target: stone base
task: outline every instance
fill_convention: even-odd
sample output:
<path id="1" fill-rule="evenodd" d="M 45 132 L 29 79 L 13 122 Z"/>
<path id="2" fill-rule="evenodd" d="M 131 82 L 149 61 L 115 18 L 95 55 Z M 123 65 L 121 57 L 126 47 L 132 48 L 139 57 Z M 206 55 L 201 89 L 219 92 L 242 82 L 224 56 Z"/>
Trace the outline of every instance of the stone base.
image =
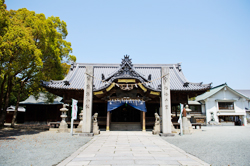
<path id="1" fill-rule="evenodd" d="M 92 137 L 95 135 L 92 133 L 79 133 L 79 136 Z"/>
<path id="2" fill-rule="evenodd" d="M 175 134 L 169 133 L 160 133 L 159 135 L 162 137 L 170 137 L 175 136 Z"/>
<path id="3" fill-rule="evenodd" d="M 219 123 L 215 121 L 211 121 L 207 123 L 210 125 L 219 125 Z"/>
<path id="4" fill-rule="evenodd" d="M 94 136 L 95 135 L 99 135 L 100 134 L 100 130 L 96 130 L 98 131 L 93 131 Z"/>
<path id="5" fill-rule="evenodd" d="M 173 125 L 172 121 L 171 124 L 171 132 L 173 133 L 177 133 L 177 131 Z"/>
<path id="6" fill-rule="evenodd" d="M 63 120 L 60 124 L 58 131 L 58 132 L 63 133 L 64 133 L 67 132 L 65 133 L 69 132 L 67 123 L 64 121 Z"/>
<path id="7" fill-rule="evenodd" d="M 93 122 L 93 131 L 94 135 L 96 135 L 100 134 L 100 132 L 99 127 L 97 122 Z"/>
<path id="8" fill-rule="evenodd" d="M 192 133 L 191 134 L 189 130 L 183 130 L 183 134 L 186 135 L 191 135 Z"/>
<path id="9" fill-rule="evenodd" d="M 192 134 L 193 132 L 193 130 L 192 125 L 187 117 L 183 117 L 182 121 L 183 133 L 185 135 Z"/>
<path id="10" fill-rule="evenodd" d="M 60 133 L 68 133 L 69 131 L 69 129 L 61 128 L 59 128 L 58 131 Z"/>
<path id="11" fill-rule="evenodd" d="M 80 122 L 75 131 L 75 133 L 82 133 L 82 127 L 83 121 L 80 121 Z"/>
<path id="12" fill-rule="evenodd" d="M 155 124 L 154 129 L 153 131 L 152 129 L 152 134 L 157 135 L 160 133 L 160 125 L 159 124 Z"/>
<path id="13" fill-rule="evenodd" d="M 152 134 L 155 135 L 161 134 L 160 133 L 160 131 L 158 131 L 152 130 Z"/>
<path id="14" fill-rule="evenodd" d="M 75 131 L 75 133 L 82 133 L 82 128 L 77 128 Z"/>

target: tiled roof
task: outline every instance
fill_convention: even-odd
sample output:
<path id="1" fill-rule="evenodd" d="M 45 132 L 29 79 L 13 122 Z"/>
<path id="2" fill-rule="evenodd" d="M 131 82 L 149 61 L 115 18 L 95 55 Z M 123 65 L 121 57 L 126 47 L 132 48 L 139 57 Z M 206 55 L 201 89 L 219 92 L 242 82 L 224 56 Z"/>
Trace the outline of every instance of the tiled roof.
<path id="1" fill-rule="evenodd" d="M 84 89 L 84 85 L 85 73 L 86 69 L 85 66 L 77 64 L 73 65 L 72 65 L 71 69 L 70 69 L 68 74 L 67 75 L 64 79 L 59 81 L 55 81 L 43 82 L 43 86 L 48 87 L 46 88 L 61 89 L 67 89 L 78 90 L 82 90 Z"/>
<path id="2" fill-rule="evenodd" d="M 250 97 L 250 90 L 235 90 L 238 92 L 248 97 L 249 99 Z"/>
<path id="3" fill-rule="evenodd" d="M 188 104 L 189 105 L 200 105 L 202 104 L 196 101 L 190 101 L 189 99 Z"/>
<path id="4" fill-rule="evenodd" d="M 37 100 L 33 95 L 28 96 L 30 97 L 28 98 L 24 101 L 21 101 L 20 104 L 26 105 L 33 104 L 37 104 L 48 105 L 63 104 L 63 102 L 61 102 L 62 98 L 62 97 L 57 96 L 54 100 L 54 102 L 53 103 L 49 103 L 47 102 L 47 98 L 44 93 L 39 93 L 39 96 Z"/>
<path id="5" fill-rule="evenodd" d="M 77 63 L 73 63 L 68 74 L 64 79 L 59 81 L 55 81 L 43 82 L 43 84 L 46 88 L 61 89 L 84 90 L 85 66 L 90 65 L 94 65 L 94 92 L 105 87 L 109 86 L 109 83 L 100 81 L 102 80 L 102 73 L 106 79 L 107 78 L 113 75 L 119 68 L 121 64 L 99 64 Z M 211 84 L 194 83 L 188 82 L 183 73 L 180 64 L 134 64 L 133 66 L 136 72 L 143 77 L 147 79 L 151 73 L 151 78 L 152 82 L 144 84 L 147 88 L 154 90 L 160 91 L 159 87 L 161 87 L 161 79 L 159 79 L 161 76 L 161 67 L 166 66 L 170 68 L 170 86 L 171 90 L 182 91 L 186 91 L 205 90 L 210 88 Z"/>
<path id="6" fill-rule="evenodd" d="M 247 95 L 242 94 L 235 90 L 231 88 L 225 83 L 226 84 L 221 84 L 221 85 L 211 88 L 209 91 L 202 94 L 196 97 L 196 101 L 201 101 L 206 99 L 212 96 L 221 90 L 225 87 L 232 91 L 233 92 L 241 97 L 245 97 L 248 101 L 249 99 L 249 97 L 245 96 Z"/>

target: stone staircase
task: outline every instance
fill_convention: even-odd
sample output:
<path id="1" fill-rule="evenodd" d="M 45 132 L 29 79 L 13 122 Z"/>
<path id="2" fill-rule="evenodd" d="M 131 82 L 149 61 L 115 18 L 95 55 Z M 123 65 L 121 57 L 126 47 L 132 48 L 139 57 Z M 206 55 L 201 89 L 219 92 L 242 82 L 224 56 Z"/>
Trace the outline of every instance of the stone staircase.
<path id="1" fill-rule="evenodd" d="M 111 122 L 110 129 L 112 131 L 142 131 L 141 123 L 139 122 Z"/>

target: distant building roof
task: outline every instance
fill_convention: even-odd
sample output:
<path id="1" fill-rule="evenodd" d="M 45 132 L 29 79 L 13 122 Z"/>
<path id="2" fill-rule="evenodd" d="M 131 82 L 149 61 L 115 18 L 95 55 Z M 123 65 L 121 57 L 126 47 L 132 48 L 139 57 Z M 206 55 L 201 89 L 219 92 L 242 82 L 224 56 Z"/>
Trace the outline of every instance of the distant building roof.
<path id="1" fill-rule="evenodd" d="M 188 105 L 200 105 L 202 104 L 197 101 L 188 101 Z"/>
<path id="2" fill-rule="evenodd" d="M 238 92 L 248 97 L 249 99 L 250 97 L 250 90 L 235 90 Z"/>
<path id="3" fill-rule="evenodd" d="M 58 96 L 55 98 L 53 103 L 49 103 L 48 104 L 47 99 L 44 93 L 40 93 L 39 95 L 39 99 L 38 97 L 37 101 L 33 95 L 29 96 L 29 98 L 28 98 L 24 101 L 20 102 L 20 104 L 26 105 L 31 104 L 35 104 L 50 105 L 62 104 L 64 103 L 60 101 L 64 98 Z"/>
<path id="4" fill-rule="evenodd" d="M 109 78 L 112 77 L 121 70 L 121 66 L 124 64 L 107 64 L 85 63 L 73 63 L 70 70 L 64 80 L 56 81 L 43 82 L 43 86 L 47 88 L 56 89 L 81 90 L 84 90 L 86 66 L 90 65 L 94 66 L 94 84 L 93 91 L 97 91 L 101 89 L 109 86 L 112 82 L 104 82 L 105 78 Z M 134 64 L 130 61 L 132 70 L 138 74 L 141 80 L 146 80 L 150 77 L 152 81 L 144 84 L 147 88 L 157 91 L 161 91 L 161 67 L 170 67 L 170 89 L 178 91 L 197 91 L 210 89 L 211 84 L 194 83 L 188 81 L 185 77 L 182 71 L 180 63 L 174 64 Z M 126 56 L 123 60 L 127 58 Z"/>
<path id="5" fill-rule="evenodd" d="M 15 106 L 10 105 L 12 106 L 8 107 L 6 111 L 15 111 Z M 23 107 L 20 107 L 19 105 L 18 110 L 20 112 L 25 112 L 27 110 Z"/>
<path id="6" fill-rule="evenodd" d="M 229 89 L 233 92 L 242 97 L 244 97 L 249 100 L 250 100 L 250 98 L 240 93 L 235 90 L 234 90 L 231 88 L 225 83 L 226 84 L 222 84 L 218 86 L 212 88 L 208 91 L 196 97 L 196 101 L 201 101 L 206 99 L 212 96 L 221 90 L 225 87 Z"/>

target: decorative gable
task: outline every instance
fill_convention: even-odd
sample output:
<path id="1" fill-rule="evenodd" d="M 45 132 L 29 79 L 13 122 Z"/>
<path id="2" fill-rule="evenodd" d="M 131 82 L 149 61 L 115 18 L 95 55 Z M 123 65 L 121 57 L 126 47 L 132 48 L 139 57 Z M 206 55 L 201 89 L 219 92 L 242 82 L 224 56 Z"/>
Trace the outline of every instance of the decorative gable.
<path id="1" fill-rule="evenodd" d="M 133 66 L 132 61 L 130 60 L 133 60 L 129 58 L 129 55 L 125 55 L 124 58 L 123 60 L 122 58 L 122 61 L 120 65 L 120 68 L 113 74 L 106 79 L 104 80 L 107 81 L 112 82 L 117 79 L 124 78 L 131 78 L 140 80 L 140 82 L 148 82 L 149 80 L 145 78 L 140 74 L 137 72 Z"/>

